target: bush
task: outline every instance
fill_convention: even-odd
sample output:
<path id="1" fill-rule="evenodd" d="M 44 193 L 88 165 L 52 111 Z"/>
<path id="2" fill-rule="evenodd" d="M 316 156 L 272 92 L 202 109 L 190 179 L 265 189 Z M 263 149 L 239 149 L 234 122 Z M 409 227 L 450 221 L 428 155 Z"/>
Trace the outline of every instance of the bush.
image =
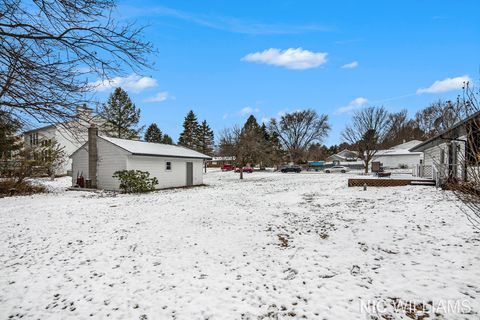
<path id="1" fill-rule="evenodd" d="M 17 179 L 7 178 L 5 179 L 0 179 L 0 195 L 4 196 L 13 195 L 28 195 L 38 193 L 42 193 L 47 191 L 45 187 L 41 185 L 34 184 L 29 181 L 24 181 L 19 182 L 15 180 Z"/>
<path id="2" fill-rule="evenodd" d="M 143 193 L 155 190 L 155 187 L 158 183 L 158 179 L 154 177 L 149 179 L 150 173 L 138 170 L 124 170 L 120 171 L 116 171 L 112 177 L 120 179 L 120 188 L 126 193 Z"/>

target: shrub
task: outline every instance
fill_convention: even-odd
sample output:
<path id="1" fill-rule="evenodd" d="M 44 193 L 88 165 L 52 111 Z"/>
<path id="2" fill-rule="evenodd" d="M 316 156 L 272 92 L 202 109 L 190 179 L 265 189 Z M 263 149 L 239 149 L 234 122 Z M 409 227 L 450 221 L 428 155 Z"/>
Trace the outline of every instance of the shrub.
<path id="1" fill-rule="evenodd" d="M 154 177 L 149 179 L 150 173 L 138 170 L 124 170 L 120 171 L 116 171 L 112 177 L 120 179 L 120 188 L 126 193 L 143 193 L 155 190 L 155 187 L 158 183 L 158 179 Z"/>
<path id="2" fill-rule="evenodd" d="M 36 193 L 42 193 L 47 191 L 45 187 L 41 185 L 34 184 L 29 181 L 24 180 L 20 182 L 16 181 L 16 179 L 8 178 L 0 179 L 0 195 L 28 195 Z"/>
<path id="3" fill-rule="evenodd" d="M 399 168 L 402 169 L 408 169 L 408 165 L 406 164 L 399 164 Z"/>

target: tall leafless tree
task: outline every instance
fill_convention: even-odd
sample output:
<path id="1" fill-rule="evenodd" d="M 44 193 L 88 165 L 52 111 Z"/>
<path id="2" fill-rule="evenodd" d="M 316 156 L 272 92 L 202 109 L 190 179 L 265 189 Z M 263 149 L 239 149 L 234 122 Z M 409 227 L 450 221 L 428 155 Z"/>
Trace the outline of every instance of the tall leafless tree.
<path id="1" fill-rule="evenodd" d="M 409 119 L 407 110 L 405 109 L 398 112 L 389 113 L 388 119 L 389 123 L 389 130 L 386 135 L 383 146 L 382 147 L 386 149 L 397 145 L 407 141 L 414 140 L 422 140 L 425 135 L 423 131 L 419 128 L 417 124 L 413 119 Z"/>
<path id="2" fill-rule="evenodd" d="M 357 110 L 352 117 L 352 123 L 346 127 L 342 134 L 343 139 L 348 143 L 356 147 L 360 157 L 363 161 L 365 166 L 365 173 L 369 173 L 369 164 L 385 140 L 386 136 L 390 129 L 389 122 L 389 115 L 384 107 L 368 107 L 368 108 Z"/>
<path id="3" fill-rule="evenodd" d="M 466 179 L 463 181 L 448 180 L 446 187 L 453 191 L 462 204 L 460 208 L 474 227 L 480 230 L 480 102 L 479 100 L 480 92 L 471 87 L 467 82 L 464 87 L 464 95 L 458 100 L 463 101 L 463 108 L 462 112 L 468 116 L 465 125 L 466 132 L 465 153 L 459 153 L 459 157 L 458 162 L 459 166 L 465 168 Z"/>
<path id="4" fill-rule="evenodd" d="M 240 179 L 243 179 L 243 166 L 246 165 L 247 150 L 243 144 L 242 146 L 242 130 L 239 126 L 235 126 L 231 128 L 226 128 L 220 132 L 219 141 L 218 152 L 220 156 L 225 156 L 234 157 L 233 162 L 235 166 L 240 168 Z"/>
<path id="5" fill-rule="evenodd" d="M 247 164 L 254 165 L 264 160 L 268 151 L 268 147 L 265 140 L 260 127 L 256 121 L 255 116 L 250 116 L 242 128 L 235 126 L 231 128 L 224 129 L 220 134 L 219 149 L 219 154 L 223 156 L 235 156 L 234 164 L 239 168 L 240 175 L 240 179 L 243 179 L 243 167 L 247 165 Z"/>
<path id="6" fill-rule="evenodd" d="M 462 97 L 458 97 L 455 101 L 449 101 L 439 100 L 432 103 L 427 107 L 417 112 L 415 118 L 416 125 L 424 134 L 424 138 L 430 138 L 440 133 L 449 128 L 457 122 L 469 115 L 468 112 L 465 108 L 465 102 Z"/>
<path id="7" fill-rule="evenodd" d="M 132 23 L 120 23 L 114 19 L 115 0 L 0 0 L 0 107 L 21 118 L 51 123 L 61 122 L 72 118 L 76 107 L 91 102 L 92 97 L 88 93 L 93 89 L 87 78 L 106 79 L 127 72 L 137 72 L 150 65 L 145 57 L 152 52 L 152 45 L 141 38 L 143 27 L 137 27 Z"/>
<path id="8" fill-rule="evenodd" d="M 292 162 L 297 163 L 303 160 L 306 152 L 311 144 L 316 143 L 321 143 L 327 136 L 330 129 L 328 122 L 328 116 L 323 114 L 318 114 L 315 110 L 307 109 L 309 110 L 297 111 L 289 113 L 282 116 L 278 122 L 276 119 L 271 119 L 269 126 L 269 130 L 277 135 L 282 145 L 289 155 Z"/>

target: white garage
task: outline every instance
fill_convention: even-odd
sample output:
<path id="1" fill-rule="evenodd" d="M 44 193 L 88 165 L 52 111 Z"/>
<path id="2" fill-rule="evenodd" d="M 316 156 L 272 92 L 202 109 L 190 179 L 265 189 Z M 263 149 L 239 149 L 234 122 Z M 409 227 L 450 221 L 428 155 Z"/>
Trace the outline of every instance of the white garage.
<path id="1" fill-rule="evenodd" d="M 157 177 L 159 184 L 155 187 L 158 189 L 199 185 L 203 184 L 203 169 L 205 160 L 211 160 L 209 156 L 190 149 L 178 146 L 99 136 L 95 127 L 90 127 L 89 132 L 89 141 L 71 155 L 72 161 L 72 185 L 77 185 L 77 177 L 81 176 L 85 179 L 91 181 L 92 187 L 108 190 L 119 190 L 119 180 L 112 177 L 114 172 L 122 170 L 138 170 L 150 172 L 150 177 Z"/>
<path id="2" fill-rule="evenodd" d="M 422 141 L 416 140 L 412 140 L 398 145 L 386 150 L 378 150 L 373 159 L 373 161 L 377 161 L 382 163 L 385 168 L 393 169 L 396 168 L 413 168 L 420 163 L 422 156 L 422 152 L 411 152 L 409 149 L 414 147 L 422 143 Z"/>

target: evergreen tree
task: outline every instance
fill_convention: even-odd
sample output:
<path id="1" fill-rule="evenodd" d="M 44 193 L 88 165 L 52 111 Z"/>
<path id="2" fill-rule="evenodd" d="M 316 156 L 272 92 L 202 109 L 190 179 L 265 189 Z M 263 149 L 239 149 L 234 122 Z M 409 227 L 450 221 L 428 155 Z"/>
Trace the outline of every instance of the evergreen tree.
<path id="1" fill-rule="evenodd" d="M 161 131 L 155 123 L 152 123 L 147 129 L 145 134 L 144 136 L 144 140 L 148 142 L 162 143 L 163 139 L 163 136 Z"/>
<path id="2" fill-rule="evenodd" d="M 169 145 L 173 144 L 173 140 L 168 134 L 164 134 L 163 136 L 162 143 L 165 144 L 171 144 Z"/>
<path id="3" fill-rule="evenodd" d="M 265 139 L 261 129 L 256 119 L 253 115 L 250 115 L 243 127 L 241 131 L 240 143 L 243 150 L 243 154 L 246 162 L 252 165 L 264 163 L 265 153 Z"/>
<path id="4" fill-rule="evenodd" d="M 140 117 L 140 110 L 133 104 L 126 91 L 119 87 L 115 89 L 108 99 L 107 103 L 102 106 L 101 114 L 106 120 L 107 132 L 110 136 L 119 138 L 130 139 L 138 137 L 143 128 L 137 128 Z"/>
<path id="5" fill-rule="evenodd" d="M 179 145 L 195 150 L 197 150 L 199 146 L 198 131 L 199 133 L 199 125 L 196 117 L 193 111 L 191 109 L 185 118 L 183 125 L 184 130 L 180 135 L 178 142 Z"/>
<path id="6" fill-rule="evenodd" d="M 263 141 L 261 139 L 262 151 L 260 155 L 261 164 L 260 162 L 261 167 L 264 166 L 271 166 L 277 164 L 282 161 L 283 152 L 280 143 L 278 136 L 275 132 L 269 132 L 269 131 L 265 123 L 262 123 L 261 128 L 260 126 L 261 137 L 263 137 Z"/>
<path id="7" fill-rule="evenodd" d="M 261 128 L 258 123 L 255 117 L 256 116 L 250 115 L 247 119 L 246 123 L 244 125 L 243 130 L 246 131 L 255 131 L 255 133 L 260 134 L 261 130 Z"/>
<path id="8" fill-rule="evenodd" d="M 199 142 L 198 151 L 202 153 L 207 155 L 211 155 L 213 154 L 214 142 L 214 134 L 213 132 L 207 123 L 205 119 L 199 127 L 198 134 L 198 140 Z"/>
<path id="9" fill-rule="evenodd" d="M 266 123 L 262 123 L 261 128 L 260 126 L 260 130 L 263 136 L 265 141 L 269 141 L 270 139 L 271 138 L 266 125 L 264 124 Z"/>
<path id="10" fill-rule="evenodd" d="M 6 171 L 9 164 L 8 160 L 12 158 L 23 146 L 21 136 L 17 134 L 20 130 L 22 126 L 21 122 L 11 116 L 11 114 L 5 111 L 1 110 L 0 111 L 0 174 L 2 174 Z"/>

